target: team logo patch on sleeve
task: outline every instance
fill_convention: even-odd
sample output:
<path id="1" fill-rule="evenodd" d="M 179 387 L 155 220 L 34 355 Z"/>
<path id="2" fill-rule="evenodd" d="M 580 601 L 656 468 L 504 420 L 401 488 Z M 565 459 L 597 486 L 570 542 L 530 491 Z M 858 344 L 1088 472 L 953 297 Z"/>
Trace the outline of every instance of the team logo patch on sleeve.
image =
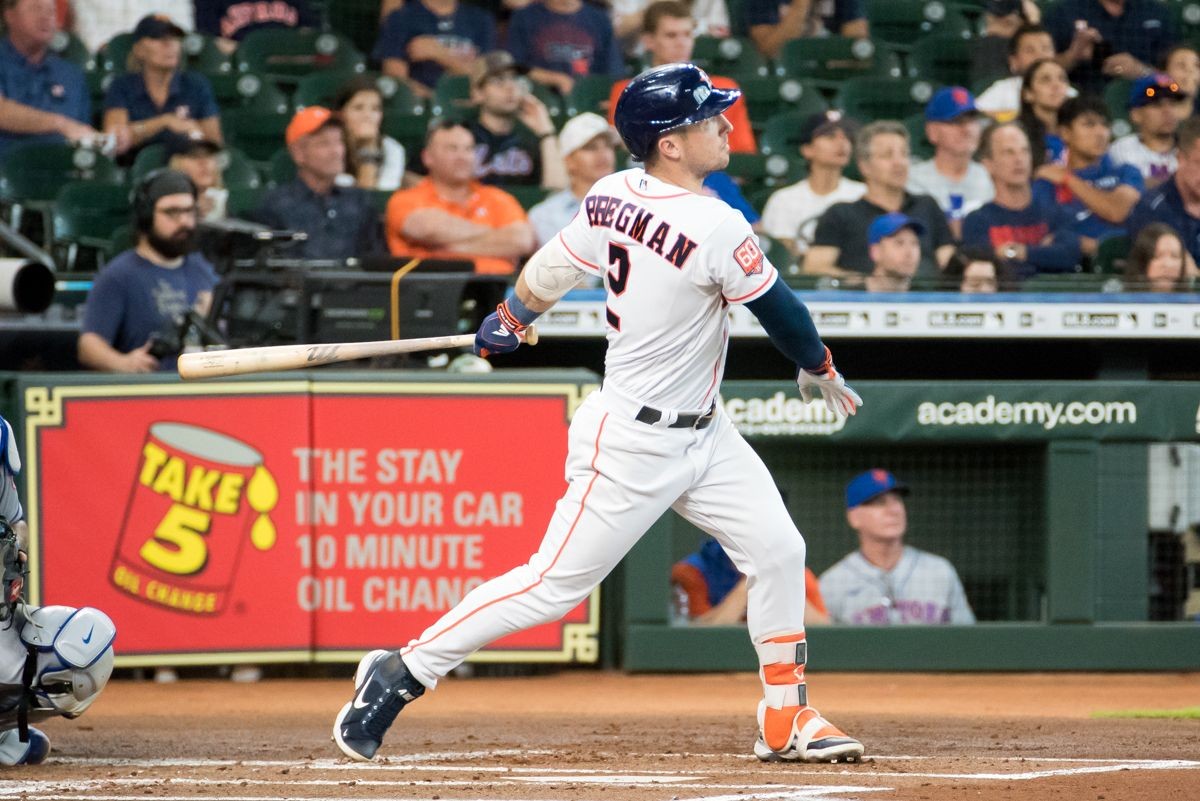
<path id="1" fill-rule="evenodd" d="M 764 254 L 751 236 L 747 237 L 743 242 L 734 252 L 734 258 L 747 276 L 761 274 L 763 269 Z"/>

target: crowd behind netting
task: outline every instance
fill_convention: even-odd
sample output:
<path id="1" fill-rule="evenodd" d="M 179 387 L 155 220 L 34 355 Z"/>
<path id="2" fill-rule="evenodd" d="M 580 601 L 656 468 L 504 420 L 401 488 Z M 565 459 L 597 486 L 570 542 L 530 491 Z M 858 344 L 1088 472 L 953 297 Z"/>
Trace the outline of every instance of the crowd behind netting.
<path id="1" fill-rule="evenodd" d="M 4 32 L 0 45 L 0 201 L 8 224 L 53 253 L 61 269 L 95 273 L 84 317 L 79 360 L 91 368 L 131 372 L 163 367 L 144 347 L 164 304 L 201 309 L 218 278 L 210 263 L 189 248 L 199 221 L 233 218 L 308 234 L 289 256 L 326 263 L 368 256 L 469 259 L 478 273 L 506 275 L 574 216 L 593 181 L 632 163 L 612 125 L 616 99 L 633 74 L 664 63 L 692 61 L 708 71 L 715 85 L 744 92 L 731 110 L 730 165 L 704 184 L 751 221 L 767 254 L 793 287 L 863 290 L 1180 292 L 1195 288 L 1200 250 L 1200 120 L 1194 115 L 1200 81 L 1200 3 L 1195 0 L 739 0 L 618 0 L 595 4 L 581 0 L 2 0 Z"/>

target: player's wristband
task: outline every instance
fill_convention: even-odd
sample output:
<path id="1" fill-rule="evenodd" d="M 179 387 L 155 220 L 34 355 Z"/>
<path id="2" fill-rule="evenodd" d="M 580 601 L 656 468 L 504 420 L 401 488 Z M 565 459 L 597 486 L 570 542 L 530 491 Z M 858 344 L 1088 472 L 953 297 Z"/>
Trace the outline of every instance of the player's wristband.
<path id="1" fill-rule="evenodd" d="M 525 306 L 514 293 L 497 306 L 497 314 L 504 325 L 515 332 L 522 331 L 536 320 L 539 314 Z"/>
<path id="2" fill-rule="evenodd" d="M 804 368 L 807 373 L 824 377 L 832 377 L 836 372 L 833 367 L 831 350 L 826 346 L 824 348 L 824 359 L 821 364 L 813 368 Z"/>

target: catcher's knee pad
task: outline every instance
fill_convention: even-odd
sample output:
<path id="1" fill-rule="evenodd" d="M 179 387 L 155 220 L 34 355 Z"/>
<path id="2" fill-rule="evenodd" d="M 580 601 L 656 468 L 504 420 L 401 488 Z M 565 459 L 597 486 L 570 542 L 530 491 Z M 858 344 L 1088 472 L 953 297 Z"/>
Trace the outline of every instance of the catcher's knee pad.
<path id="1" fill-rule="evenodd" d="M 764 689 L 764 698 L 759 707 L 759 723 L 763 738 L 770 749 L 777 751 L 785 749 L 792 738 L 793 726 L 799 712 L 808 704 L 804 673 L 807 654 L 805 632 L 777 636 L 755 644 L 760 664 L 760 675 Z"/>
<path id="2" fill-rule="evenodd" d="M 13 728 L 0 733 L 0 765 L 9 766 L 31 764 L 39 764 L 44 761 L 50 750 L 50 742 L 48 738 L 41 730 L 31 727 L 27 730 L 29 734 L 28 742 L 20 742 L 18 729 Z"/>

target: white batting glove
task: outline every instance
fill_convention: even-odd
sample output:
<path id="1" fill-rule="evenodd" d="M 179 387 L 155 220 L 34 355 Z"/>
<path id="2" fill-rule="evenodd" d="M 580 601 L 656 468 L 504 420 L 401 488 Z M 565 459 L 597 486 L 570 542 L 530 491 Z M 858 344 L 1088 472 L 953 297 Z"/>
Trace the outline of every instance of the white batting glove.
<path id="1" fill-rule="evenodd" d="M 863 402 L 861 397 L 845 383 L 843 376 L 833 366 L 831 352 L 825 347 L 825 359 L 821 366 L 815 370 L 800 369 L 797 376 L 797 383 L 801 399 L 807 403 L 812 401 L 814 388 L 819 392 L 827 408 L 831 413 L 846 416 L 854 415 Z"/>

